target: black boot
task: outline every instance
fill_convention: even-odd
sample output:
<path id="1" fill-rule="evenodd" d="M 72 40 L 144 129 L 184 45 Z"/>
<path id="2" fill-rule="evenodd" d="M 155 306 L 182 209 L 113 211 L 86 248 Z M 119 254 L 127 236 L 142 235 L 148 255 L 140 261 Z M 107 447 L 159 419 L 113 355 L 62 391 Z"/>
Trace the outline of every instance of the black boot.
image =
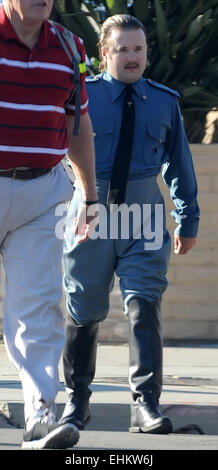
<path id="1" fill-rule="evenodd" d="M 129 368 L 129 381 L 134 403 L 131 407 L 131 425 L 129 429 L 130 432 L 140 432 L 168 434 L 173 431 L 171 421 L 167 418 L 162 416 L 159 407 L 159 399 L 162 387 L 162 339 L 160 317 L 160 299 L 150 303 L 141 298 L 134 298 L 129 303 L 129 310 L 128 314 L 129 326 L 129 349 L 130 353 Z"/>
<path id="2" fill-rule="evenodd" d="M 67 394 L 67 402 L 62 416 L 59 422 L 64 423 L 70 422 L 76 425 L 79 429 L 83 429 L 91 417 L 90 410 L 89 401 L 91 394 L 89 387 L 94 377 L 95 372 L 98 330 L 100 324 L 96 323 L 91 323 L 85 326 L 77 326 L 72 317 L 68 314 L 65 322 L 66 338 L 66 343 L 63 355 L 64 372 L 65 378 L 65 383 Z"/>

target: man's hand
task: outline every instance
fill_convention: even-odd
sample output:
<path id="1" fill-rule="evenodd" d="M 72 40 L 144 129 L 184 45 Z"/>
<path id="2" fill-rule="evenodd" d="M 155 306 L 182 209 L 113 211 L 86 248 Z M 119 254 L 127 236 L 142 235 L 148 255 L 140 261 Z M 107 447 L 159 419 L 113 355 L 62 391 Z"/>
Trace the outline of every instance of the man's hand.
<path id="1" fill-rule="evenodd" d="M 92 238 L 92 234 L 93 234 L 99 222 L 99 208 L 98 203 L 89 206 L 85 205 L 87 204 L 81 203 L 79 207 L 77 216 L 74 221 L 75 227 L 74 225 L 75 235 L 78 235 L 78 240 L 77 238 L 78 243 L 85 242 L 88 238 Z"/>
<path id="2" fill-rule="evenodd" d="M 186 254 L 191 248 L 195 246 L 196 242 L 196 237 L 182 237 L 176 234 L 174 234 L 174 253 L 179 255 Z"/>

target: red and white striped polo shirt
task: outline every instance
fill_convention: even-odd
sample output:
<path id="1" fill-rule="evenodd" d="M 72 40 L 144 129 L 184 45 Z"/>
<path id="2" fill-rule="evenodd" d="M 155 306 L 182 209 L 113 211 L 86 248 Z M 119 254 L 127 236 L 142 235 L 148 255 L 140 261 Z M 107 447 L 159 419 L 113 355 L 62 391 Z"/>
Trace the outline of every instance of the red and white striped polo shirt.
<path id="1" fill-rule="evenodd" d="M 29 49 L 19 38 L 16 34 L 2 7 L 0 7 L 0 169 L 6 169 L 22 166 L 34 168 L 50 168 L 57 164 L 66 154 L 68 147 L 68 141 L 66 127 L 66 114 L 74 116 L 75 108 L 74 100 L 66 109 L 65 103 L 69 98 L 73 88 L 73 76 L 72 65 L 57 37 L 54 30 L 48 21 L 44 22 L 37 42 L 33 49 Z M 88 109 L 88 100 L 85 85 L 85 72 L 81 77 L 81 114 L 86 113 Z M 82 41 L 78 37 L 74 36 L 78 50 L 81 55 L 81 60 L 85 62 L 85 51 Z"/>

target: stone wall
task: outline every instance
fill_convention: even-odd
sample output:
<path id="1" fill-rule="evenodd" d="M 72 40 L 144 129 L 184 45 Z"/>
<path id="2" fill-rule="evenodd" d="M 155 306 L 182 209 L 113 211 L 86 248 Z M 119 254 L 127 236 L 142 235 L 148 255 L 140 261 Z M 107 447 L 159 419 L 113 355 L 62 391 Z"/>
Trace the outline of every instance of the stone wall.
<path id="1" fill-rule="evenodd" d="M 218 145 L 201 145 L 195 144 L 191 145 L 199 189 L 199 203 L 201 210 L 201 219 L 197 245 L 187 255 L 181 256 L 172 254 L 168 275 L 169 285 L 163 299 L 162 308 L 163 329 L 164 339 L 184 339 L 217 340 L 218 336 Z M 122 305 L 117 278 L 111 298 L 111 304 L 110 313 L 106 321 L 100 326 L 100 341 L 124 342 L 128 341 L 128 324 L 122 312 Z M 170 199 L 168 190 L 159 177 L 160 185 L 165 198 L 167 211 L 167 225 L 172 237 L 176 225 L 169 214 L 174 207 Z M 4 274 L 1 264 L 0 269 L 0 334 L 2 331 L 2 310 L 4 295 Z M 62 298 L 62 306 L 64 311 L 64 297 Z"/>

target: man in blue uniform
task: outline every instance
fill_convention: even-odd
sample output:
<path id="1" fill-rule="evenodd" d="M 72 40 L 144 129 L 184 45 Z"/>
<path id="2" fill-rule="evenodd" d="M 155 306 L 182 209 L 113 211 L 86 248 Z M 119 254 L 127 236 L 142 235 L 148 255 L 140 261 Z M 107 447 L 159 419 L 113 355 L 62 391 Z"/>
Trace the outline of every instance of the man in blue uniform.
<path id="1" fill-rule="evenodd" d="M 64 365 L 66 389 L 68 396 L 61 422 L 72 422 L 82 429 L 90 417 L 89 399 L 90 395 L 89 385 L 93 379 L 95 370 L 98 324 L 106 318 L 109 308 L 109 296 L 113 286 L 114 272 L 119 277 L 125 312 L 128 318 L 130 359 L 129 366 L 129 383 L 133 398 L 130 432 L 168 433 L 172 431 L 171 421 L 162 415 L 159 408 L 159 400 L 162 384 L 162 340 L 160 320 L 160 302 L 167 285 L 166 275 L 170 253 L 170 237 L 165 226 L 164 202 L 156 181 L 163 164 L 163 177 L 170 190 L 171 195 L 176 207 L 172 215 L 178 224 L 174 236 L 174 253 L 185 254 L 195 245 L 199 218 L 199 211 L 196 198 L 197 187 L 192 160 L 177 101 L 178 93 L 158 83 L 142 77 L 146 65 L 147 49 L 146 33 L 142 24 L 129 15 L 116 15 L 107 19 L 102 26 L 99 43 L 103 73 L 86 81 L 89 100 L 89 109 L 95 141 L 97 186 L 100 205 L 99 234 L 81 245 L 77 236 L 72 236 L 72 220 L 76 217 L 81 197 L 81 190 L 77 181 L 74 198 L 69 208 L 64 251 L 65 284 L 68 310 L 66 321 L 67 339 L 64 354 Z M 125 208 L 131 208 L 132 214 L 128 236 L 122 236 L 122 224 L 126 223 Z M 137 224 L 132 223 L 136 214 Z M 121 213 L 121 221 L 115 216 Z M 114 227 L 114 220 L 118 226 L 118 231 Z"/>

